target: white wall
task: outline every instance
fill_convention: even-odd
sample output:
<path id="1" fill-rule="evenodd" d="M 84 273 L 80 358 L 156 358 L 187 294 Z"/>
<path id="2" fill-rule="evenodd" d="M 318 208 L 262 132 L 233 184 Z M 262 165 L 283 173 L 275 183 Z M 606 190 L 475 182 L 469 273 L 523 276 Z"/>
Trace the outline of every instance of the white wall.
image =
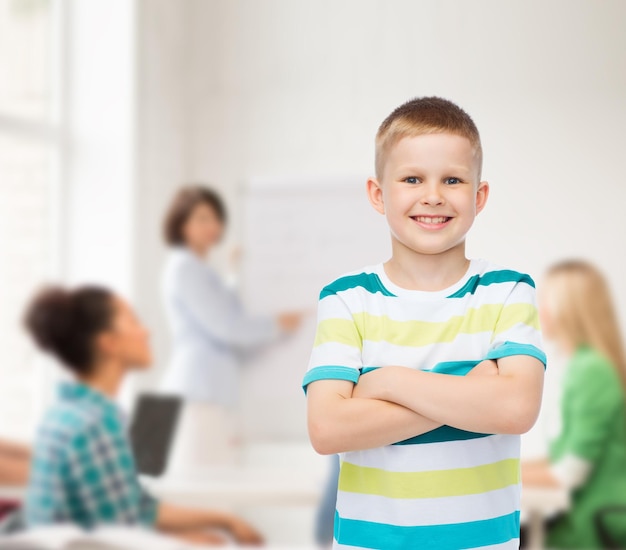
<path id="1" fill-rule="evenodd" d="M 622 30 L 626 6 L 621 0 L 477 0 L 469 1 L 283 0 L 109 0 L 71 1 L 75 14 L 73 71 L 79 70 L 68 97 L 74 131 L 86 139 L 71 152 L 80 156 L 67 180 L 66 273 L 73 279 L 97 278 L 127 291 L 152 330 L 157 368 L 140 383 L 146 388 L 156 381 L 167 358 L 168 340 L 158 288 L 165 250 L 160 240 L 160 222 L 167 203 L 180 182 L 194 180 L 212 182 L 222 190 L 232 209 L 232 223 L 227 245 L 242 238 L 241 184 L 253 177 L 336 175 L 370 172 L 373 164 L 373 136 L 380 121 L 399 103 L 415 95 L 439 94 L 457 101 L 472 114 L 482 133 L 485 156 L 485 176 L 492 184 L 491 203 L 479 219 L 469 240 L 470 254 L 488 257 L 538 275 L 553 259 L 574 254 L 593 258 L 609 273 L 622 315 L 626 312 L 626 260 L 618 241 L 626 225 L 620 206 L 626 203 L 626 188 L 620 181 L 626 119 L 625 39 Z M 98 143 L 87 136 L 103 133 L 107 136 Z"/>
<path id="2" fill-rule="evenodd" d="M 122 0 L 81 2 L 74 0 L 63 5 L 67 52 L 64 70 L 64 107 L 61 115 L 66 119 L 67 131 L 62 188 L 65 198 L 61 214 L 63 251 L 62 270 L 64 277 L 71 283 L 98 281 L 129 295 L 132 290 L 133 254 L 132 225 L 134 204 L 133 200 L 134 124 L 134 79 L 135 67 L 132 53 L 135 37 L 135 13 L 132 5 Z"/>
<path id="3" fill-rule="evenodd" d="M 620 22 L 626 15 L 624 2 L 562 1 L 391 1 L 294 2 L 287 0 L 260 1 L 193 1 L 191 9 L 190 92 L 190 168 L 192 177 L 213 181 L 236 199 L 236 186 L 250 176 L 311 173 L 352 173 L 372 169 L 373 137 L 377 126 L 393 107 L 413 96 L 435 93 L 455 100 L 469 111 L 481 129 L 485 151 L 484 177 L 492 182 L 492 201 L 470 238 L 472 252 L 524 267 L 537 275 L 554 258 L 574 253 L 588 255 L 603 263 L 618 281 L 625 273 L 626 266 L 606 240 L 622 228 L 618 209 L 625 192 L 619 181 L 620 152 L 626 143 L 622 129 L 626 120 L 626 73 L 623 69 L 625 41 Z M 626 294 L 619 301 L 626 307 Z"/>
<path id="4" fill-rule="evenodd" d="M 136 381 L 138 388 L 154 385 L 159 377 L 167 360 L 169 347 L 169 335 L 165 322 L 160 292 L 160 277 L 166 251 L 161 234 L 162 216 L 175 188 L 187 179 L 188 171 L 189 118 L 194 114 L 187 101 L 188 82 L 191 70 L 187 56 L 190 46 L 187 3 L 173 0 L 137 0 L 136 83 L 137 136 L 136 151 L 135 212 L 133 238 L 135 244 L 134 267 L 134 301 L 139 313 L 150 330 L 155 359 L 153 369 Z"/>
<path id="5" fill-rule="evenodd" d="M 510 1 L 392 1 L 357 0 L 307 2 L 287 0 L 190 0 L 187 4 L 187 127 L 188 176 L 221 187 L 234 211 L 230 241 L 240 239 L 241 214 L 237 211 L 241 183 L 254 176 L 363 173 L 373 168 L 373 136 L 379 123 L 393 107 L 412 96 L 435 94 L 451 98 L 468 110 L 481 130 L 485 152 L 484 176 L 493 184 L 490 204 L 478 221 L 469 239 L 470 255 L 485 256 L 539 276 L 549 262 L 569 255 L 585 256 L 598 262 L 609 274 L 622 315 L 626 310 L 626 259 L 617 241 L 626 227 L 621 211 L 626 195 L 620 176 L 626 118 L 626 74 L 623 69 L 625 40 L 621 23 L 626 15 L 626 4 L 617 0 L 598 3 L 592 0 Z M 169 196 L 173 188 L 162 187 L 157 193 Z"/>
<path id="6" fill-rule="evenodd" d="M 415 95 L 438 94 L 455 99 L 473 115 L 482 133 L 485 156 L 484 176 L 493 184 L 490 204 L 477 222 L 469 240 L 470 254 L 492 258 L 539 276 L 547 264 L 560 257 L 579 254 L 597 261 L 609 274 L 622 316 L 626 313 L 625 257 L 615 245 L 626 223 L 620 213 L 626 192 L 620 181 L 620 157 L 626 145 L 622 130 L 626 123 L 626 74 L 623 70 L 625 40 L 619 24 L 626 14 L 626 4 L 619 1 L 568 0 L 499 2 L 495 0 L 417 2 L 249 0 L 137 0 L 133 3 L 92 1 L 87 4 L 71 1 L 68 106 L 70 170 L 64 183 L 67 199 L 64 219 L 65 273 L 70 280 L 101 280 L 129 294 L 153 332 L 157 365 L 143 385 L 154 384 L 167 360 L 168 338 L 157 285 L 166 250 L 160 240 L 162 212 L 181 181 L 208 181 L 222 189 L 232 209 L 232 222 L 227 244 L 241 240 L 241 183 L 257 176 L 354 174 L 372 170 L 373 135 L 380 121 L 395 105 Z"/>

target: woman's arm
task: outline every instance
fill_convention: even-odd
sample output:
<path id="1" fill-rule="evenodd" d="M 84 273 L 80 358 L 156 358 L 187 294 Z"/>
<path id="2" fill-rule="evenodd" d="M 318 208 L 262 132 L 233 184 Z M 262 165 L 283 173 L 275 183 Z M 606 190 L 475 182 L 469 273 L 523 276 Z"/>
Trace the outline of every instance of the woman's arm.
<path id="1" fill-rule="evenodd" d="M 534 487 L 557 488 L 562 486 L 552 472 L 550 464 L 548 460 L 537 460 L 533 461 L 523 462 L 521 467 L 522 477 L 522 482 L 523 486 Z"/>
<path id="2" fill-rule="evenodd" d="M 241 544 L 255 545 L 263 543 L 263 538 L 254 528 L 238 517 L 224 512 L 212 510 L 198 510 L 176 506 L 165 503 L 159 503 L 156 525 L 160 530 L 174 534 L 178 534 L 206 529 L 215 529 L 227 531 Z"/>
<path id="3" fill-rule="evenodd" d="M 569 490 L 573 490 L 584 485 L 592 472 L 592 464 L 588 461 L 580 458 L 574 455 L 568 454 L 555 463 L 550 463 L 547 459 L 534 461 L 522 462 L 522 479 L 524 485 L 529 486 L 552 488 L 565 488 Z"/>
<path id="4" fill-rule="evenodd" d="M 0 440 L 0 455 L 9 455 L 15 458 L 20 458 L 26 460 L 30 460 L 31 456 L 31 452 L 30 447 L 22 444 L 10 441 L 4 440 Z"/>
<path id="5" fill-rule="evenodd" d="M 0 443 L 0 484 L 7 485 L 25 485 L 28 481 L 30 466 L 31 453 L 29 448 L 23 445 L 2 440 Z"/>
<path id="6" fill-rule="evenodd" d="M 15 486 L 22 486 L 27 484 L 29 476 L 30 466 L 30 462 L 21 458 L 16 458 L 8 456 L 0 456 L 0 485 Z"/>
<path id="7" fill-rule="evenodd" d="M 277 338 L 281 333 L 281 328 L 277 320 L 270 317 L 249 315 L 234 299 L 232 292 L 217 280 L 209 276 L 203 266 L 187 262 L 178 266 L 176 281 L 176 292 L 179 299 L 189 314 L 212 338 L 230 346 L 244 350 L 265 344 Z"/>

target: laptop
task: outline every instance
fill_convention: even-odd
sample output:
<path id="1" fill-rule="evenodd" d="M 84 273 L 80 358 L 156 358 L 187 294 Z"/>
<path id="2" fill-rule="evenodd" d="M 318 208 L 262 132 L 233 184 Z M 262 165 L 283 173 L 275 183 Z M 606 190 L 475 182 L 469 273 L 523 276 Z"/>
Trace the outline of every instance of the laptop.
<path id="1" fill-rule="evenodd" d="M 182 406 L 182 399 L 176 396 L 159 394 L 141 394 L 138 400 L 130 427 L 130 439 L 134 454 L 137 469 L 139 473 L 156 477 L 161 475 L 166 471 L 168 457 L 175 433 Z"/>

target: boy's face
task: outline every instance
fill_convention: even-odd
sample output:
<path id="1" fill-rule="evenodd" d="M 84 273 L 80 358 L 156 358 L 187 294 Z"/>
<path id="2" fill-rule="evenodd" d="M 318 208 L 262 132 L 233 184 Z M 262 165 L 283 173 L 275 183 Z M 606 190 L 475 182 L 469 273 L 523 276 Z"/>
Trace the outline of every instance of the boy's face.
<path id="1" fill-rule="evenodd" d="M 485 205 L 489 189 L 487 182 L 479 182 L 479 163 L 476 152 L 467 138 L 452 134 L 439 133 L 402 138 L 391 150 L 386 160 L 380 181 L 373 179 L 368 180 L 368 193 L 370 201 L 379 212 L 386 215 L 394 243 L 394 254 L 398 246 L 426 255 L 442 254 L 457 250 L 464 254 L 465 237 L 478 213 Z"/>

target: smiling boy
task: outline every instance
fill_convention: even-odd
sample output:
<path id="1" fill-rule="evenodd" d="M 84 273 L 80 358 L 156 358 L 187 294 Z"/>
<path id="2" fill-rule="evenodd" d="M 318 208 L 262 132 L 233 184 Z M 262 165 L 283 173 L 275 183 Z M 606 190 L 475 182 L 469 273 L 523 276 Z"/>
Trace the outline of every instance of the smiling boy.
<path id="1" fill-rule="evenodd" d="M 392 256 L 387 262 L 345 275 L 324 288 L 320 295 L 317 333 L 309 367 L 303 384 L 307 392 L 309 436 L 315 449 L 322 454 L 342 454 L 335 519 L 335 548 L 515 548 L 519 547 L 520 435 L 534 425 L 540 406 L 546 355 L 542 352 L 533 281 L 528 275 L 496 266 L 488 261 L 465 258 L 465 238 L 475 219 L 488 200 L 489 184 L 481 180 L 482 152 L 479 134 L 471 118 L 455 104 L 438 97 L 412 99 L 392 112 L 381 125 L 376 136 L 376 177 L 367 181 L 367 193 L 372 206 L 387 218 L 392 240 Z"/>

